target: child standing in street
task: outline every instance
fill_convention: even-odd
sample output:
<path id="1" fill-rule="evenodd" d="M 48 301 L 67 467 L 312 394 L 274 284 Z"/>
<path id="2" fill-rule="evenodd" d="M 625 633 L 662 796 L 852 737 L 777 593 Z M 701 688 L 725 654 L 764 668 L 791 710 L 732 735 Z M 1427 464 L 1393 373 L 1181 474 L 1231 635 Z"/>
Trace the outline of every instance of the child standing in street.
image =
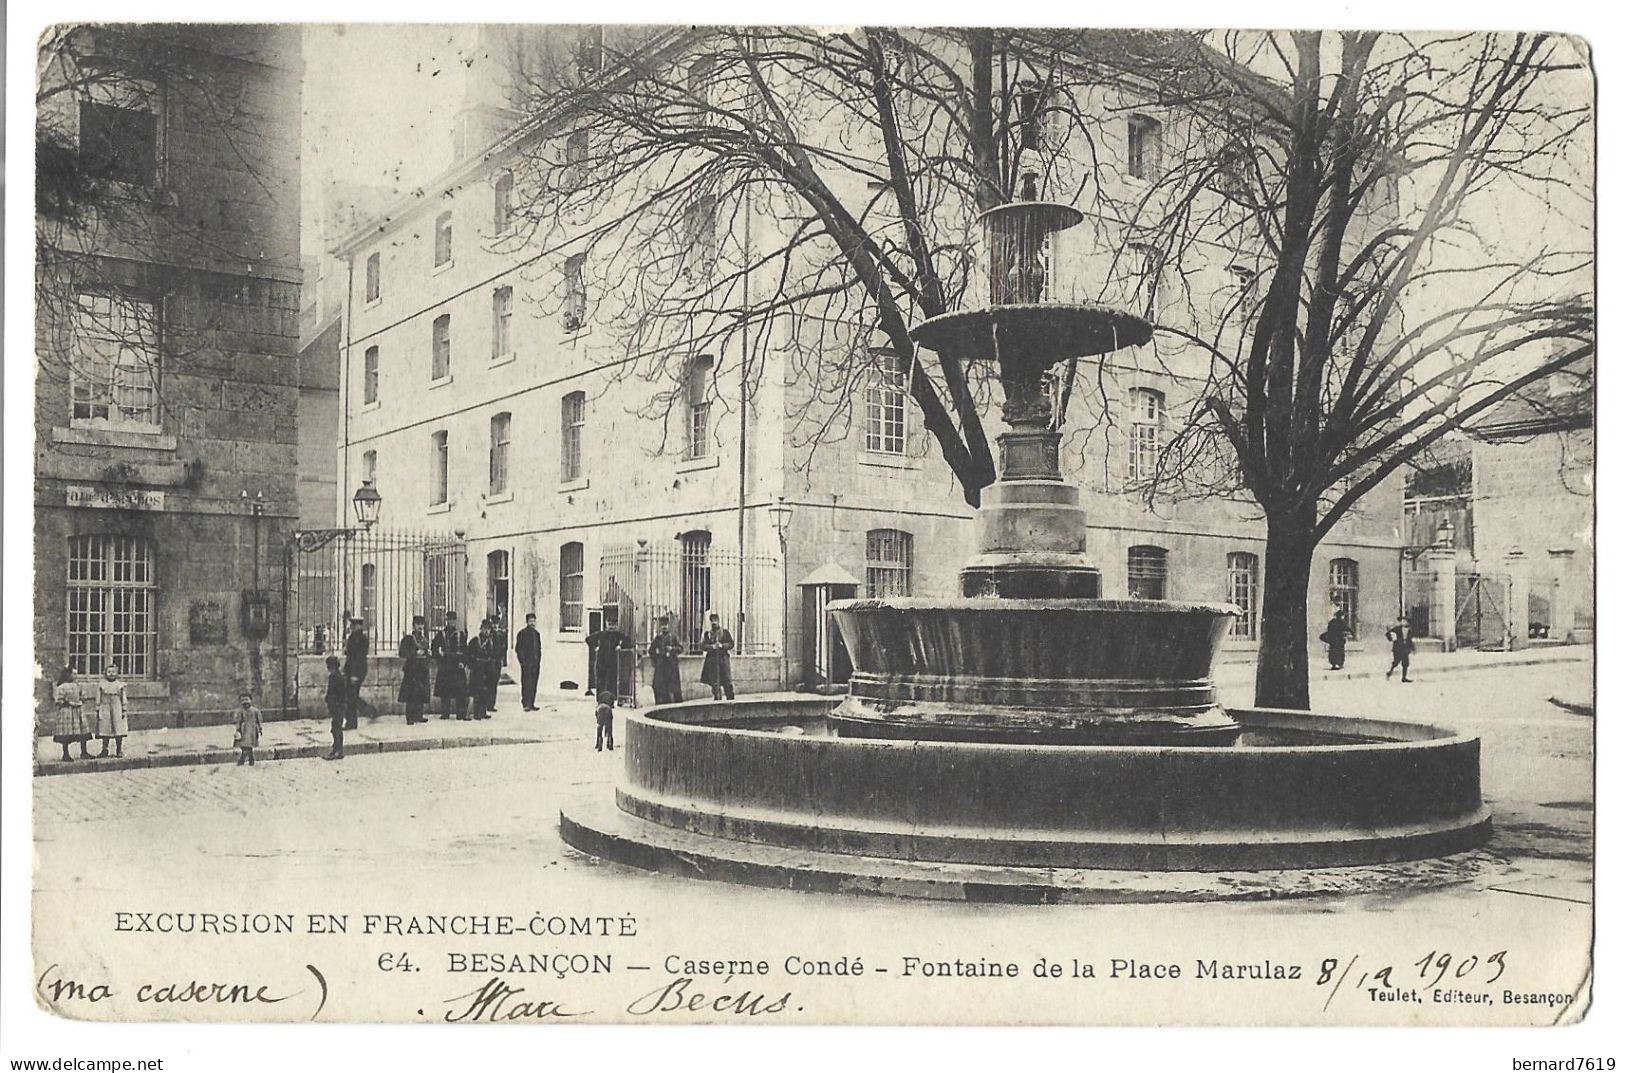
<path id="1" fill-rule="evenodd" d="M 87 744 L 95 730 L 94 721 L 88 718 L 85 712 L 84 693 L 80 683 L 74 680 L 72 666 L 64 666 L 57 676 L 52 695 L 56 706 L 53 739 L 62 747 L 62 761 L 72 761 L 69 744 L 78 743 L 80 759 L 91 759 Z"/>
<path id="2" fill-rule="evenodd" d="M 322 759 L 339 760 L 344 758 L 344 733 L 349 693 L 348 681 L 342 670 L 339 657 L 329 655 L 326 660 L 328 676 L 325 698 L 330 720 L 332 743 L 330 750 Z"/>
<path id="3" fill-rule="evenodd" d="M 237 763 L 239 767 L 245 763 L 251 766 L 255 764 L 254 751 L 258 744 L 262 727 L 262 718 L 260 710 L 254 706 L 252 696 L 249 692 L 243 691 L 240 695 L 240 706 L 237 714 L 235 744 L 240 753 Z"/>
<path id="4" fill-rule="evenodd" d="M 114 745 L 117 757 L 122 757 L 123 742 L 129 731 L 127 684 L 119 677 L 120 669 L 116 662 L 108 661 L 104 669 L 104 676 L 96 682 L 95 693 L 97 705 L 96 735 L 101 741 L 100 757 L 107 757 L 110 743 Z"/>
<path id="5" fill-rule="evenodd" d="M 613 728 L 613 712 L 614 694 L 607 690 L 600 690 L 597 695 L 597 705 L 595 709 L 596 727 L 596 750 L 601 751 L 607 746 L 610 751 L 614 751 Z"/>

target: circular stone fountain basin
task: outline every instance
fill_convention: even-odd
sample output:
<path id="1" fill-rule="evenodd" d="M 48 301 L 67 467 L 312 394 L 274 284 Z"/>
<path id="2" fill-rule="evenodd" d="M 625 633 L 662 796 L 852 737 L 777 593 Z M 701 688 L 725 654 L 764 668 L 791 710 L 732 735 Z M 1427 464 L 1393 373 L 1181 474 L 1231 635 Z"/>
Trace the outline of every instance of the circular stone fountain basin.
<path id="1" fill-rule="evenodd" d="M 1330 867 L 1437 856 L 1476 847 L 1488 837 L 1490 821 L 1479 792 L 1479 740 L 1433 726 L 1273 710 L 1229 710 L 1242 730 L 1238 743 L 1223 747 L 1106 745 L 1094 746 L 854 739 L 830 733 L 831 698 L 673 704 L 626 716 L 625 771 L 615 797 L 625 814 L 681 831 L 756 844 L 896 860 L 1033 867 L 1211 871 Z"/>

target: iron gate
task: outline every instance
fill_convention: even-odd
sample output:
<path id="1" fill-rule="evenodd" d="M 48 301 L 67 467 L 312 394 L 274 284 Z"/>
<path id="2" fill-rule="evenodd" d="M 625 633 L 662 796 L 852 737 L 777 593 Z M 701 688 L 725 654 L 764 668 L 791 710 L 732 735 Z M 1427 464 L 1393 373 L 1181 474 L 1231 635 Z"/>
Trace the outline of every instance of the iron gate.
<path id="1" fill-rule="evenodd" d="M 287 543 L 284 558 L 280 647 L 283 711 L 290 712 L 290 699 L 296 690 L 297 658 L 301 655 L 341 654 L 348 617 L 363 618 L 374 654 L 394 653 L 396 641 L 410 630 L 414 615 L 424 615 L 433 630 L 450 610 L 466 623 L 467 581 L 467 542 L 454 536 L 421 532 L 345 529 L 296 531 Z"/>
<path id="2" fill-rule="evenodd" d="M 1504 645 L 1506 637 L 1505 601 L 1508 578 L 1504 575 L 1474 574 L 1457 576 L 1457 638 L 1460 645 L 1466 646 L 1499 648 Z"/>

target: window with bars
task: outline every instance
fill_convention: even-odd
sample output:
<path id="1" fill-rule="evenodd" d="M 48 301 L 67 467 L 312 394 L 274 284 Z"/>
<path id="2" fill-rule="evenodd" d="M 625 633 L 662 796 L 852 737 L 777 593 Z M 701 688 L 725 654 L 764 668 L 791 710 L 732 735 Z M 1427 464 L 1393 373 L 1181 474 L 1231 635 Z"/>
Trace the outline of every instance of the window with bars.
<path id="1" fill-rule="evenodd" d="M 367 257 L 365 269 L 365 301 L 370 302 L 377 301 L 381 294 L 381 259 L 379 253 L 375 252 Z"/>
<path id="2" fill-rule="evenodd" d="M 1239 609 L 1241 616 L 1231 622 L 1230 636 L 1237 639 L 1252 640 L 1258 637 L 1259 560 L 1257 555 L 1245 552 L 1232 552 L 1227 555 L 1227 600 Z"/>
<path id="3" fill-rule="evenodd" d="M 101 674 L 111 661 L 128 678 L 150 678 L 156 675 L 156 598 L 153 544 L 143 538 L 112 535 L 88 535 L 71 538 L 69 545 L 67 589 L 67 660 L 77 674 Z"/>
<path id="4" fill-rule="evenodd" d="M 363 384 L 363 404 L 373 404 L 379 402 L 379 368 L 380 348 L 376 345 L 367 348 L 364 353 Z"/>
<path id="5" fill-rule="evenodd" d="M 493 359 L 512 353 L 511 328 L 513 305 L 513 292 L 511 286 L 504 286 L 496 289 L 493 293 L 492 309 L 493 313 L 492 352 Z"/>
<path id="6" fill-rule="evenodd" d="M 692 358 L 685 377 L 685 386 L 687 409 L 687 432 L 684 458 L 691 460 L 707 457 L 710 452 L 710 429 L 709 418 L 711 406 L 710 383 L 714 366 L 713 358 L 708 355 L 699 355 Z"/>
<path id="7" fill-rule="evenodd" d="M 377 564 L 370 562 L 366 562 L 361 565 L 360 576 L 360 615 L 369 631 L 373 629 L 377 621 L 378 594 L 377 589 Z"/>
<path id="8" fill-rule="evenodd" d="M 872 452 L 899 455 L 905 452 L 906 388 L 906 371 L 902 360 L 897 354 L 875 353 L 866 389 L 865 450 Z"/>
<path id="9" fill-rule="evenodd" d="M 1359 605 L 1359 565 L 1357 561 L 1347 558 L 1336 558 L 1329 563 L 1329 600 L 1333 607 L 1343 611 L 1351 638 L 1357 638 L 1360 631 L 1358 611 Z"/>
<path id="10" fill-rule="evenodd" d="M 451 372 L 451 357 L 450 314 L 442 314 L 433 321 L 432 336 L 431 380 L 439 380 L 448 377 Z"/>
<path id="11" fill-rule="evenodd" d="M 452 214 L 449 210 L 438 215 L 435 223 L 434 240 L 434 265 L 438 267 L 449 263 L 452 259 Z"/>
<path id="12" fill-rule="evenodd" d="M 681 605 L 679 622 L 690 655 L 702 653 L 701 640 L 709 625 L 707 615 L 712 608 L 711 532 L 698 530 L 681 534 L 679 538 L 681 557 Z"/>
<path id="13" fill-rule="evenodd" d="M 157 302 L 124 295 L 81 293 L 74 308 L 73 335 L 70 345 L 72 423 L 116 426 L 141 431 L 157 431 L 161 425 L 159 382 L 161 367 Z"/>
<path id="14" fill-rule="evenodd" d="M 564 631 L 581 631 L 583 620 L 584 563 L 584 545 L 580 542 L 570 542 L 562 545 L 560 549 L 559 582 L 559 630 Z"/>
<path id="15" fill-rule="evenodd" d="M 1130 415 L 1129 476 L 1131 480 L 1148 480 L 1155 476 L 1162 447 L 1163 428 L 1165 420 L 1165 400 L 1161 393 L 1153 390 L 1136 388 L 1129 391 Z"/>
<path id="16" fill-rule="evenodd" d="M 513 202 L 514 180 L 511 172 L 503 171 L 493 179 L 493 228 L 495 233 L 500 234 L 506 231 L 513 221 Z"/>
<path id="17" fill-rule="evenodd" d="M 431 507 L 448 503 L 449 489 L 449 438 L 447 430 L 440 430 L 431 435 Z"/>
<path id="18" fill-rule="evenodd" d="M 505 492 L 508 487 L 508 462 L 511 427 L 511 413 L 503 412 L 492 416 L 490 423 L 489 475 L 489 493 L 494 495 Z"/>
<path id="19" fill-rule="evenodd" d="M 1166 600 L 1168 570 L 1166 549 L 1154 546 L 1139 545 L 1128 548 L 1127 567 L 1127 579 L 1130 598 Z"/>
<path id="20" fill-rule="evenodd" d="M 912 595 L 912 535 L 904 531 L 889 529 L 868 531 L 866 542 L 866 595 L 872 599 Z"/>
<path id="21" fill-rule="evenodd" d="M 1133 177 L 1155 182 L 1161 176 L 1162 160 L 1162 124 L 1151 117 L 1136 115 L 1128 119 L 1128 170 Z"/>
<path id="22" fill-rule="evenodd" d="M 585 262 L 585 254 L 575 254 L 566 259 L 564 270 L 565 282 L 565 307 L 563 313 L 563 324 L 566 331 L 576 331 L 583 327 L 585 323 L 587 296 L 584 274 Z"/>
<path id="23" fill-rule="evenodd" d="M 561 403 L 561 480 L 567 482 L 580 479 L 583 475 L 583 458 L 582 445 L 585 421 L 585 392 L 576 391 L 564 396 Z"/>

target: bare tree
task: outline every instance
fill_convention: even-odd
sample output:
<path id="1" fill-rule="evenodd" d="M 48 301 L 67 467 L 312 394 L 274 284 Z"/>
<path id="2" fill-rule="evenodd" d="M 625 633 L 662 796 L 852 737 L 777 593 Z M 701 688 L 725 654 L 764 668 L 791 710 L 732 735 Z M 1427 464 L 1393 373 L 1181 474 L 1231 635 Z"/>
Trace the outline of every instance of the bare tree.
<path id="1" fill-rule="evenodd" d="M 166 183 L 168 115 L 184 116 L 190 138 L 237 159 L 254 192 L 220 192 L 277 201 L 292 192 L 268 186 L 268 153 L 297 153 L 295 144 L 269 144 L 246 82 L 213 78 L 209 39 L 231 34 L 229 29 L 66 24 L 46 28 L 38 43 L 36 79 L 36 303 L 39 329 L 38 374 L 42 388 L 69 385 L 73 418 L 159 424 L 164 414 L 162 363 L 183 362 L 232 326 L 220 311 L 240 300 L 264 305 L 267 295 L 235 293 L 249 284 L 209 275 L 211 265 L 233 273 L 245 258 L 242 235 L 225 224 L 226 201 L 197 198 L 181 204 Z M 43 438 L 55 451 L 68 449 Z"/>
<path id="2" fill-rule="evenodd" d="M 1051 46 L 994 30 L 869 30 L 847 33 L 722 29 L 645 38 L 611 50 L 594 40 L 589 54 L 538 75 L 526 112 L 550 137 L 523 140 L 518 205 L 528 225 L 520 239 L 556 253 L 537 273 L 551 272 L 562 316 L 590 292 L 594 325 L 619 333 L 618 370 L 656 383 L 649 416 L 658 416 L 685 396 L 692 354 L 740 355 L 748 383 L 761 373 L 763 347 L 788 343 L 789 375 L 812 389 L 816 404 L 799 414 L 811 442 L 831 433 L 882 359 L 899 367 L 923 420 L 972 505 L 996 472 L 980 413 L 989 399 L 985 367 L 916 350 L 907 332 L 922 320 L 956 308 L 972 284 L 978 212 L 1011 199 L 1025 170 L 1039 170 L 1050 185 L 1059 155 L 1033 134 L 1044 93 L 1059 102 Z"/>
<path id="3" fill-rule="evenodd" d="M 1585 173 L 1590 117 L 1583 57 L 1569 39 L 1540 37 L 926 30 L 832 33 L 776 29 L 674 33 L 593 51 L 539 80 L 527 113 L 548 136 L 523 138 L 525 237 L 567 264 L 552 275 L 565 316 L 583 312 L 590 292 L 595 323 L 619 334 L 618 371 L 657 383 L 656 413 L 692 390 L 690 355 L 735 353 L 758 374 L 770 324 L 786 325 L 793 375 L 829 405 L 808 407 L 803 420 L 835 421 L 884 349 L 903 364 L 909 392 L 972 505 L 995 473 L 979 411 L 988 399 L 981 366 L 914 351 L 907 330 L 971 296 L 976 213 L 1027 191 L 1079 203 L 1096 227 L 1109 286 L 1130 276 L 1164 343 L 1199 354 L 1192 412 L 1160 455 L 1148 495 L 1197 489 L 1252 498 L 1268 525 L 1258 703 L 1307 705 L 1307 598 L 1312 551 L 1340 519 L 1409 458 L 1506 397 L 1591 353 L 1590 243 L 1517 245 L 1486 233 L 1496 214 L 1515 203 L 1556 204 Z M 1228 285 L 1188 289 L 1187 282 L 1217 256 Z M 1067 367 L 1055 379 L 1063 403 L 1085 379 Z M 1134 123 L 1126 151 L 1103 130 Z"/>
<path id="4" fill-rule="evenodd" d="M 1176 488 L 1196 457 L 1212 462 L 1217 444 L 1227 448 L 1235 484 L 1256 502 L 1268 524 L 1256 703 L 1267 706 L 1308 706 L 1307 611 L 1312 552 L 1346 513 L 1409 461 L 1508 398 L 1588 359 L 1594 352 L 1589 197 L 1591 110 L 1584 46 L 1570 39 L 1537 35 L 1436 35 L 1232 33 L 1132 38 L 1108 63 L 1139 89 L 1138 108 L 1165 117 L 1161 161 L 1137 161 L 1149 181 L 1110 205 L 1127 243 L 1154 251 L 1153 268 L 1179 269 L 1225 257 L 1236 284 L 1216 316 L 1161 326 L 1163 337 L 1206 353 L 1207 377 L 1159 472 L 1160 482 Z M 1545 233 L 1528 233 L 1532 219 L 1556 223 Z M 1219 486 L 1211 468 L 1199 468 L 1202 482 Z"/>

